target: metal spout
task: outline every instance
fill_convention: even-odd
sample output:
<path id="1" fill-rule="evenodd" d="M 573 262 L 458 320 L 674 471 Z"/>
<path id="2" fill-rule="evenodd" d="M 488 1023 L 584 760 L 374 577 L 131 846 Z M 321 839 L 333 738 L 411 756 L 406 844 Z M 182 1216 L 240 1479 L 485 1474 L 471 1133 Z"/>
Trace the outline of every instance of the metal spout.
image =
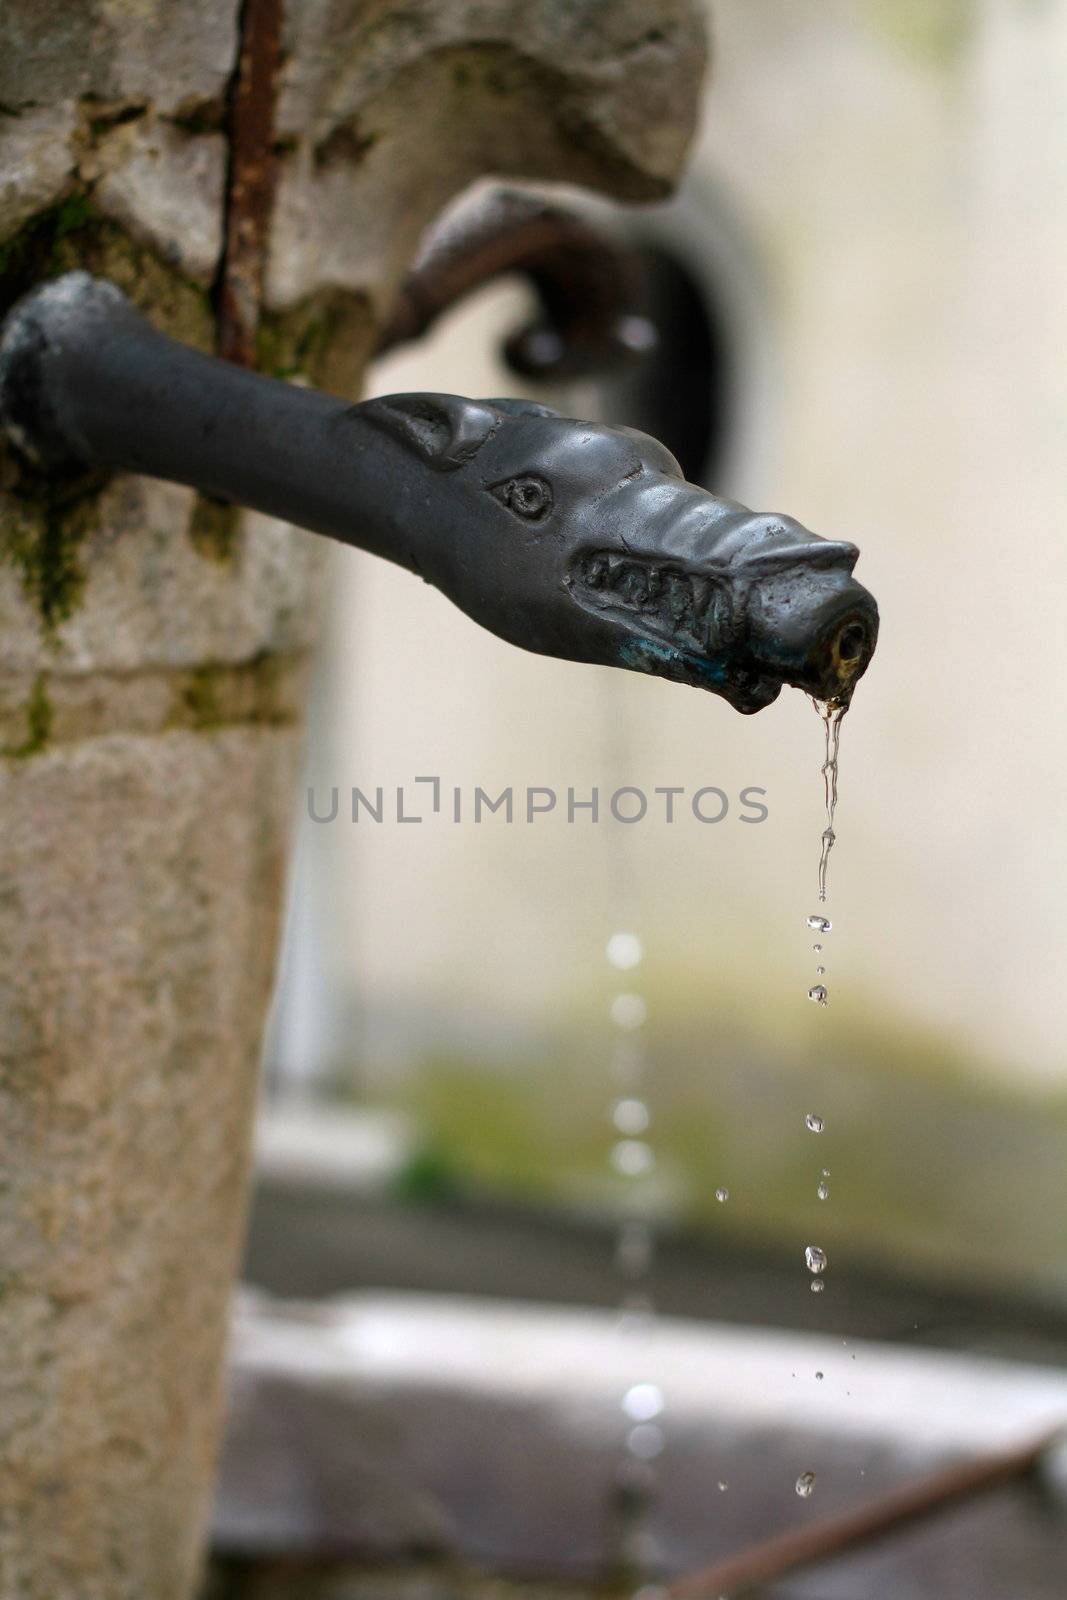
<path id="1" fill-rule="evenodd" d="M 186 484 L 219 499 L 262 511 L 396 562 L 437 586 L 476 621 L 516 645 L 548 655 L 640 670 L 709 690 L 745 713 L 771 703 L 786 682 L 826 700 L 847 701 L 874 652 L 879 617 L 873 597 L 852 578 L 856 546 L 821 539 L 788 518 L 758 515 L 685 482 L 674 458 L 656 441 L 632 430 L 568 419 L 532 402 L 428 394 L 398 395 L 359 404 L 264 377 L 188 348 L 153 330 L 113 285 L 76 271 L 35 290 L 11 310 L 0 334 L 0 420 L 18 449 L 45 472 L 124 469 Z"/>

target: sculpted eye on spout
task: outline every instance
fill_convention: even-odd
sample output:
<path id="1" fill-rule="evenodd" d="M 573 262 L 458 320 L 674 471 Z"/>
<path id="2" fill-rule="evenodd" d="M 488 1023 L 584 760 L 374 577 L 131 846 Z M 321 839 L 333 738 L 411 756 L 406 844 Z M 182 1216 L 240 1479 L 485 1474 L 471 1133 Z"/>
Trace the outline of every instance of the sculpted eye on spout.
<path id="1" fill-rule="evenodd" d="M 545 479 L 529 472 L 516 477 L 511 477 L 491 486 L 491 493 L 520 519 L 535 522 L 545 521 L 551 511 L 553 502 L 551 487 Z"/>
<path id="2" fill-rule="evenodd" d="M 40 470 L 68 475 L 90 469 L 130 470 L 189 485 L 220 500 L 250 507 L 400 563 L 436 586 L 479 623 L 515 645 L 552 656 L 637 670 L 714 692 L 742 712 L 758 711 L 790 683 L 823 699 L 846 700 L 869 663 L 878 634 L 875 600 L 852 578 L 856 546 L 821 539 L 788 518 L 763 518 L 687 483 L 664 446 L 632 430 L 567 419 L 534 402 L 437 394 L 396 395 L 358 404 L 261 376 L 186 347 L 154 331 L 114 286 L 77 271 L 37 289 L 11 310 L 0 334 L 0 417 L 13 444 Z"/>

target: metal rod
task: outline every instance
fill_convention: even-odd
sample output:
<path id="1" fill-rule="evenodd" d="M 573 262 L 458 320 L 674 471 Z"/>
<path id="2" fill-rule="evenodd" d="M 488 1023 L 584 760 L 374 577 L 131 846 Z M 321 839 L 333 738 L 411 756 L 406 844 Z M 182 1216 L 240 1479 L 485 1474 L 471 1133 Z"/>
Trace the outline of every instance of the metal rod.
<path id="1" fill-rule="evenodd" d="M 926 1520 L 960 1503 L 1014 1481 L 1033 1470 L 1064 1434 L 1061 1428 L 1022 1446 L 955 1464 L 935 1474 L 905 1484 L 866 1506 L 778 1535 L 675 1581 L 667 1590 L 670 1600 L 736 1600 L 755 1588 Z"/>
<path id="2" fill-rule="evenodd" d="M 352 409 L 342 398 L 286 384 L 188 347 L 156 331 L 112 285 L 75 272 L 37 292 L 22 310 L 23 340 L 19 345 L 19 308 L 8 321 L 8 358 L 2 380 L 7 427 L 45 467 L 70 469 L 78 465 L 134 471 L 178 483 L 361 546 L 412 567 L 411 555 L 380 526 L 388 507 L 389 450 L 376 430 L 345 426 Z"/>
<path id="3" fill-rule="evenodd" d="M 281 50 L 284 0 L 244 0 L 240 17 L 240 47 L 228 105 L 228 164 L 225 218 L 225 239 L 216 292 L 218 323 L 217 347 L 219 355 L 245 366 L 254 366 L 262 278 L 277 166 L 274 144 L 274 115 Z"/>

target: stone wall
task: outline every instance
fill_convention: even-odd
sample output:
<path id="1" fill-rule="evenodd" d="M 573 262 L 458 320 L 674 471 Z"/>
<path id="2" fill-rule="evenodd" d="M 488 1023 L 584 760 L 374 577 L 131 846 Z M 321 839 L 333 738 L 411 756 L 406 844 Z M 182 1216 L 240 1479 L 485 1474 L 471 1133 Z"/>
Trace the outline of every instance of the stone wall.
<path id="1" fill-rule="evenodd" d="M 41 484 L 8 455 L 0 464 L 0 1252 L 2 1271 L 0 1593 L 25 1600 L 167 1600 L 187 1593 L 194 1577 L 213 1463 L 229 1287 L 240 1240 L 260 1028 L 270 985 L 306 660 L 315 635 L 316 540 L 258 516 L 238 516 L 183 489 L 126 477 L 105 483 Z M 318 0 L 289 8 L 272 150 L 278 168 L 258 328 L 259 365 L 355 395 L 384 308 L 422 227 L 456 189 L 488 170 L 584 182 L 632 199 L 663 193 L 677 170 L 690 131 L 702 59 L 700 32 L 686 2 L 388 5 Z M 211 349 L 226 219 L 230 88 L 240 47 L 238 7 L 218 0 L 95 0 L 83 6 L 11 0 L 0 23 L 0 308 L 41 278 L 78 265 L 113 277 L 160 326 Z"/>

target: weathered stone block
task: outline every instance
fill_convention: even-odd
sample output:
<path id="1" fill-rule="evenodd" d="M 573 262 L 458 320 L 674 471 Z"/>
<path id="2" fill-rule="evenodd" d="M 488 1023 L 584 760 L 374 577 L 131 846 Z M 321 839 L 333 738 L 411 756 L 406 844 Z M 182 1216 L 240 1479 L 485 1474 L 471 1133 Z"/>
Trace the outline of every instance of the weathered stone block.
<path id="1" fill-rule="evenodd" d="M 6 453 L 0 461 L 0 1125 L 0 1260 L 7 1275 L 0 1360 L 0 1593 L 32 1600 L 174 1600 L 191 1586 L 211 1475 L 226 1308 L 241 1226 L 259 1035 L 271 973 L 304 664 L 314 632 L 319 543 L 288 528 L 134 476 L 78 485 L 40 484 Z M 308 372 L 353 397 L 376 339 L 376 309 L 388 303 L 420 228 L 458 188 L 491 169 L 582 181 L 625 195 L 660 193 L 679 162 L 693 113 L 702 52 L 687 3 L 488 6 L 459 0 L 446 6 L 291 5 L 277 141 L 285 154 L 270 246 L 269 303 L 258 333 L 261 362 L 271 372 Z M 0 19 L 0 311 L 39 279 L 80 266 L 114 279 L 161 327 L 206 349 L 216 342 L 214 284 L 225 235 L 226 101 L 240 48 L 234 0 L 92 0 L 84 5 L 12 0 Z"/>

